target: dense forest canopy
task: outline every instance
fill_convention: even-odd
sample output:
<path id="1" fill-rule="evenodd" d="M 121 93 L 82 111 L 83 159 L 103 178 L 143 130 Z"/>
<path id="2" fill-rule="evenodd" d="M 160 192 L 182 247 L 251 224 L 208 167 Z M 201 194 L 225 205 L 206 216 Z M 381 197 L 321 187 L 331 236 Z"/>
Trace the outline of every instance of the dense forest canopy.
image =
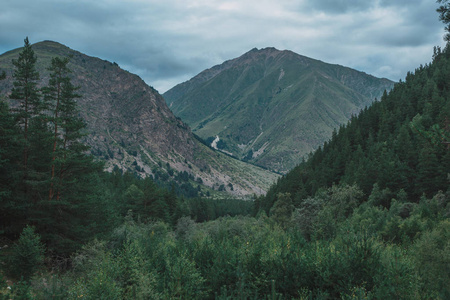
<path id="1" fill-rule="evenodd" d="M 52 74 L 46 87 L 38 89 L 35 83 L 39 75 L 33 67 L 37 60 L 27 39 L 20 55 L 15 61 L 14 87 L 11 93 L 12 107 L 0 100 L 0 232 L 3 242 L 11 245 L 0 250 L 1 265 L 0 298 L 8 299 L 289 299 L 450 299 L 450 46 L 435 48 L 432 62 L 411 72 L 390 92 L 335 131 L 332 138 L 274 185 L 266 195 L 249 202 L 234 200 L 220 202 L 205 198 L 187 199 L 176 195 L 176 187 L 169 189 L 158 186 L 151 178 L 140 179 L 129 173 L 103 173 L 101 164 L 85 153 L 86 148 L 80 141 L 84 127 L 76 112 L 77 88 L 71 84 L 68 58 L 55 58 L 49 68 Z M 448 1 L 440 0 L 439 15 L 445 25 L 450 22 Z"/>

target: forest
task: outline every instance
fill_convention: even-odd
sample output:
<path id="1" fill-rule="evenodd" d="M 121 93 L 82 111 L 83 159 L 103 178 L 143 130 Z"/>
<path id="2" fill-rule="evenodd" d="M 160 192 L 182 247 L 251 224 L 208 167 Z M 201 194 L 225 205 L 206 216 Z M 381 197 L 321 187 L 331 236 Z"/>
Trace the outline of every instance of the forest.
<path id="1" fill-rule="evenodd" d="M 71 71 L 67 66 L 70 58 L 54 57 L 49 67 L 51 74 L 47 86 L 38 89 L 36 82 L 39 76 L 34 67 L 37 59 L 27 38 L 19 58 L 15 61 L 14 86 L 10 94 L 11 106 L 0 100 L 0 299 L 382 299 L 450 299 L 450 45 L 443 48 L 435 47 L 432 62 L 411 72 L 388 93 L 334 132 L 332 138 L 276 183 L 265 196 L 255 197 L 253 201 L 223 200 L 183 196 L 175 185 L 169 187 L 159 184 L 152 178 L 140 179 L 131 173 L 103 172 L 103 164 L 87 153 L 87 148 L 80 140 L 86 132 L 76 109 L 77 89 L 70 81 Z M 439 1 L 443 4 L 438 11 L 443 22 L 450 24 L 448 1 Z"/>

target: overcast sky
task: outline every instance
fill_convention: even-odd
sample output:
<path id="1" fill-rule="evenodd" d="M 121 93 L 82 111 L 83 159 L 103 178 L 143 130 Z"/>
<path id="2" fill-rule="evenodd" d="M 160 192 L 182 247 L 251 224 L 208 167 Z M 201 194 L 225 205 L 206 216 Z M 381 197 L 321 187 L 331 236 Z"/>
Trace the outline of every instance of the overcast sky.
<path id="1" fill-rule="evenodd" d="M 351 67 L 364 72 L 396 81 L 405 77 L 407 71 L 412 71 L 420 65 L 430 62 L 434 46 L 443 46 L 444 25 L 439 21 L 436 9 L 439 5 L 433 0 L 129 0 L 125 1 L 111 0 L 3 0 L 0 12 L 0 54 L 23 45 L 23 40 L 27 35 L 31 43 L 47 40 L 57 41 L 77 51 L 117 63 L 123 68 L 138 75 L 161 93 L 180 83 L 189 79 L 205 69 L 237 57 L 254 48 L 274 47 L 280 50 L 291 50 L 299 54 L 327 62 Z"/>

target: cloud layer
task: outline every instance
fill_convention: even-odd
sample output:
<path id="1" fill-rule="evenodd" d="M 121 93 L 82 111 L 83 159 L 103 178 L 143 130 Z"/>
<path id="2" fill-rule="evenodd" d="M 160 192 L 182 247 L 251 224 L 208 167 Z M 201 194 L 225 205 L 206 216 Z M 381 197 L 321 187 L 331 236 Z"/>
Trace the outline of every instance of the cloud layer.
<path id="1" fill-rule="evenodd" d="M 281 50 L 287 49 L 306 56 L 328 62 L 348 66 L 367 73 L 397 81 L 421 64 L 429 63 L 434 45 L 443 45 L 444 26 L 439 22 L 436 10 L 439 4 L 429 0 L 257 0 L 99 0 L 95 1 L 77 0 L 6 0 L 0 13 L 0 53 L 22 46 L 27 35 L 32 43 L 44 40 L 53 40 L 86 54 L 117 62 L 121 67 L 139 75 L 150 85 L 162 92 L 212 66 L 239 56 L 253 48 L 275 47 Z"/>

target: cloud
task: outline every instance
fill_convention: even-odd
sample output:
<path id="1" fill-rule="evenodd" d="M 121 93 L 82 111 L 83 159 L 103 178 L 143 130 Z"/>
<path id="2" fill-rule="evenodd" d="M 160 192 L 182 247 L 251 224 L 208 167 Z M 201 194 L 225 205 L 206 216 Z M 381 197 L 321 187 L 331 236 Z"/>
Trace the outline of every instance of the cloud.
<path id="1" fill-rule="evenodd" d="M 318 0 L 314 1 L 307 2 L 312 9 L 322 11 L 326 13 L 334 14 L 338 14 L 357 11 L 366 10 L 374 5 L 374 1 L 360 0 Z"/>
<path id="2" fill-rule="evenodd" d="M 378 76 L 398 80 L 419 65 L 430 61 L 433 45 L 442 45 L 443 27 L 435 11 L 437 4 L 427 0 L 373 0 L 334 1 L 328 0 L 229 0 L 135 0 L 125 1 L 103 0 L 92 1 L 82 0 L 39 0 L 5 0 L 4 10 L 0 11 L 0 53 L 22 46 L 24 37 L 29 36 L 31 42 L 54 40 L 86 54 L 117 62 L 120 66 L 138 75 L 162 93 L 178 83 L 187 80 L 203 70 L 238 56 L 255 47 L 262 48 L 272 46 L 282 50 L 286 49 L 314 58 L 351 67 Z"/>

